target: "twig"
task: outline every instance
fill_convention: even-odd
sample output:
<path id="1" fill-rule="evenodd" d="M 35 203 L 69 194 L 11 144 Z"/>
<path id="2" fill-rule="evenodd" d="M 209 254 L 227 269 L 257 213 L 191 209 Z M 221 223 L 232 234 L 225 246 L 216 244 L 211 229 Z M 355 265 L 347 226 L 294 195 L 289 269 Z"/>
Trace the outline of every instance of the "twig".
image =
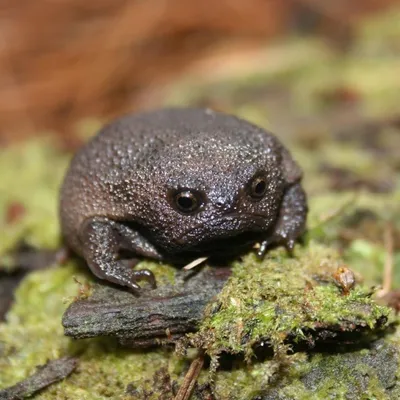
<path id="1" fill-rule="evenodd" d="M 190 270 L 206 261 L 209 258 L 207 257 L 200 257 L 191 262 L 182 268 L 185 270 Z"/>
<path id="2" fill-rule="evenodd" d="M 74 371 L 78 363 L 78 359 L 71 357 L 64 357 L 59 359 L 48 361 L 45 365 L 38 367 L 34 374 L 13 386 L 2 390 L 0 390 L 0 400 L 9 400 L 24 399 L 31 396 L 49 386 L 64 379 Z"/>
<path id="3" fill-rule="evenodd" d="M 390 222 L 388 222 L 385 229 L 384 234 L 384 245 L 386 250 L 386 254 L 384 268 L 383 276 L 382 289 L 377 293 L 377 297 L 381 298 L 390 292 L 392 285 L 393 278 L 394 260 L 394 233 L 393 224 Z"/>
<path id="4" fill-rule="evenodd" d="M 200 354 L 191 364 L 182 384 L 174 400 L 188 400 L 191 395 L 200 373 L 204 363 L 204 354 Z"/>

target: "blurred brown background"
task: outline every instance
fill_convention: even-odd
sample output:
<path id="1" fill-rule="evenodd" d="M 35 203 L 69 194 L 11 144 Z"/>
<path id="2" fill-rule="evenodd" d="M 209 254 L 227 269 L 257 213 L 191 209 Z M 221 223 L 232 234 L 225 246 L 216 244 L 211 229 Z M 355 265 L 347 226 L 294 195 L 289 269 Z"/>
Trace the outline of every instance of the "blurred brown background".
<path id="1" fill-rule="evenodd" d="M 51 132 L 70 135 L 76 122 L 83 118 L 92 117 L 109 118 L 132 110 L 150 107 L 160 103 L 159 89 L 191 69 L 203 68 L 204 75 L 214 73 L 205 60 L 216 55 L 222 48 L 221 57 L 241 54 L 245 57 L 249 48 L 253 50 L 276 38 L 291 34 L 320 34 L 340 51 L 346 52 L 347 43 L 351 41 L 353 24 L 367 14 L 393 6 L 396 0 L 287 0 L 145 0 L 99 0 L 93 1 L 71 0 L 0 0 L 0 144 L 30 135 Z"/>

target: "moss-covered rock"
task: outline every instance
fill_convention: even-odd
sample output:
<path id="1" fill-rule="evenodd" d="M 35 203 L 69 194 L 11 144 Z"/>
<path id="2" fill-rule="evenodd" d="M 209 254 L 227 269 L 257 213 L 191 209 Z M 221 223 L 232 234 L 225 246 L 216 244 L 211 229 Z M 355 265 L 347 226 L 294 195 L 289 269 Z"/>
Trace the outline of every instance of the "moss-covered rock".
<path id="1" fill-rule="evenodd" d="M 259 262 L 254 254 L 246 256 L 243 261 L 234 264 L 232 276 L 215 301 L 209 305 L 205 318 L 197 333 L 190 335 L 190 344 L 205 349 L 208 354 L 216 356 L 222 352 L 253 354 L 253 346 L 264 342 L 273 346 L 275 353 L 288 350 L 284 344 L 306 342 L 312 348 L 318 340 L 339 341 L 342 334 L 348 332 L 373 331 L 385 324 L 389 315 L 389 310 L 376 304 L 371 298 L 371 289 L 357 285 L 350 288 L 339 277 L 341 269 L 350 275 L 350 281 L 355 280 L 350 270 L 343 266 L 342 262 L 334 252 L 327 248 L 311 243 L 306 248 L 297 248 L 295 257 L 289 259 L 282 249 L 270 253 L 265 260 Z"/>

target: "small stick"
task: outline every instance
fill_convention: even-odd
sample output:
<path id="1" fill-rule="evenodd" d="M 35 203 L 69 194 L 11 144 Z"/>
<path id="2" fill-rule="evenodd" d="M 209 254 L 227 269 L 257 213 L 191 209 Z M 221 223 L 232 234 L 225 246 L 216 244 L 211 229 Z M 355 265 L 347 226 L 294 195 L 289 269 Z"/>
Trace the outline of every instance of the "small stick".
<path id="1" fill-rule="evenodd" d="M 185 270 L 190 270 L 206 261 L 209 258 L 207 257 L 200 257 L 191 262 L 182 268 Z"/>
<path id="2" fill-rule="evenodd" d="M 11 387 L 0 390 L 0 400 L 7 400 L 24 399 L 31 396 L 57 382 L 61 381 L 70 375 L 74 371 L 78 363 L 78 359 L 71 357 L 65 357 L 49 361 L 45 365 L 39 366 L 32 375 Z"/>
<path id="3" fill-rule="evenodd" d="M 385 259 L 383 279 L 382 285 L 382 289 L 377 293 L 377 297 L 381 298 L 390 292 L 392 284 L 393 277 L 394 261 L 394 232 L 392 223 L 388 222 L 385 229 L 384 234 L 384 243 L 386 251 L 386 255 Z"/>
<path id="4" fill-rule="evenodd" d="M 200 373 L 204 363 L 204 356 L 205 355 L 201 354 L 192 362 L 180 388 L 174 400 L 188 400 L 191 395 Z"/>

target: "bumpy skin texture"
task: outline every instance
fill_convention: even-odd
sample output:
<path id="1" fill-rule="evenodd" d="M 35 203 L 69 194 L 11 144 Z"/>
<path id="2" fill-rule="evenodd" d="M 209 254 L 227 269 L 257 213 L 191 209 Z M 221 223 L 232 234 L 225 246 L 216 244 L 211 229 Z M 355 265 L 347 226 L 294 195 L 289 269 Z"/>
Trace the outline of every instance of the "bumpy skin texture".
<path id="1" fill-rule="evenodd" d="M 238 118 L 209 110 L 193 109 L 164 109 L 120 118 L 104 128 L 75 155 L 67 172 L 61 191 L 60 213 L 63 233 L 67 243 L 73 250 L 84 258 L 95 275 L 114 283 L 128 287 L 135 292 L 141 289 L 136 280 L 147 279 L 155 287 L 154 276 L 147 270 L 135 271 L 127 263 L 128 257 L 141 256 L 182 264 L 202 255 L 214 257 L 235 255 L 248 249 L 256 242 L 261 242 L 259 256 L 263 256 L 270 243 L 282 244 L 292 251 L 296 239 L 304 232 L 307 212 L 306 196 L 301 186 L 302 171 L 276 137 L 262 129 Z M 199 208 L 192 212 L 182 212 L 176 205 L 176 194 L 185 189 L 190 190 L 195 194 Z M 257 189 L 263 196 L 254 196 L 254 188 L 261 181 Z"/>

